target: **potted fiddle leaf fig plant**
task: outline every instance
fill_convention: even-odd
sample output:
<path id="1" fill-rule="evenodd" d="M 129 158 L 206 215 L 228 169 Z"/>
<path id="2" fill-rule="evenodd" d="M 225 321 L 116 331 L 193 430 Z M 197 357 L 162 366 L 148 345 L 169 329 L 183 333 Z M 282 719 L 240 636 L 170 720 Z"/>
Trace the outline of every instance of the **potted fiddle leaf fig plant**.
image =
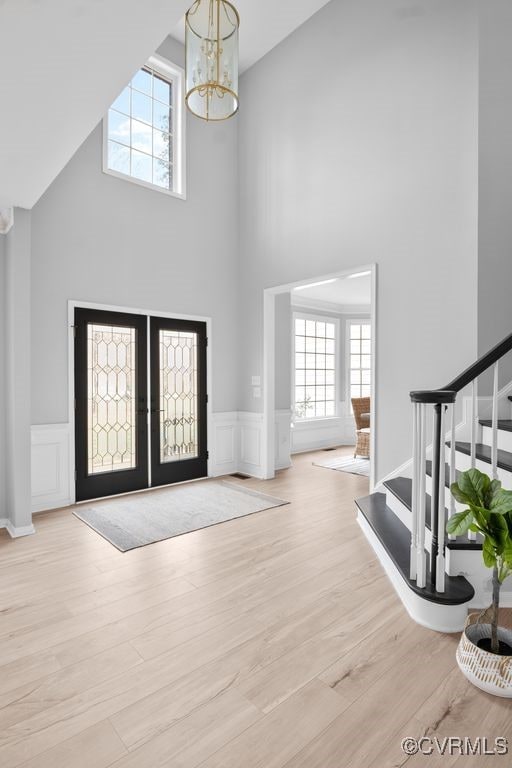
<path id="1" fill-rule="evenodd" d="M 457 482 L 451 485 L 451 492 L 457 502 L 464 505 L 464 509 L 454 514 L 447 522 L 447 533 L 455 535 L 463 535 L 470 531 L 483 536 L 482 553 L 485 566 L 492 569 L 492 603 L 486 610 L 469 616 L 457 650 L 457 663 L 467 678 L 478 687 L 490 693 L 505 697 L 512 697 L 512 630 L 499 626 L 500 589 L 505 579 L 512 574 L 512 491 L 503 489 L 500 480 L 493 480 L 475 468 L 461 473 Z"/>

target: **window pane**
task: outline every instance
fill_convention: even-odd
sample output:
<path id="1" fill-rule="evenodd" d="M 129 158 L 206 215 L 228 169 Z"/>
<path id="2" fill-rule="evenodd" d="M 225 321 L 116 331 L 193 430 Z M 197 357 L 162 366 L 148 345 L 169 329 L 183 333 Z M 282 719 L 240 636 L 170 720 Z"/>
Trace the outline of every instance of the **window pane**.
<path id="1" fill-rule="evenodd" d="M 361 334 L 363 339 L 370 339 L 371 337 L 371 328 L 370 324 L 365 324 L 363 325 L 362 326 L 362 332 Z"/>
<path id="2" fill-rule="evenodd" d="M 112 140 L 130 146 L 130 119 L 126 116 L 118 112 L 111 109 L 108 116 L 108 137 Z"/>
<path id="3" fill-rule="evenodd" d="M 319 417 L 323 417 L 326 415 L 325 412 L 325 402 L 317 402 L 316 405 L 316 416 Z"/>
<path id="4" fill-rule="evenodd" d="M 370 354 L 371 352 L 371 341 L 369 340 L 363 340 L 361 343 L 361 352 L 364 354 Z"/>
<path id="5" fill-rule="evenodd" d="M 295 350 L 298 352 L 304 352 L 305 350 L 305 337 L 303 336 L 296 336 L 295 341 Z"/>
<path id="6" fill-rule="evenodd" d="M 335 344 L 334 340 L 327 339 L 326 342 L 326 353 L 334 355 L 335 351 Z"/>
<path id="7" fill-rule="evenodd" d="M 296 318 L 295 323 L 295 331 L 297 335 L 305 335 L 305 320 L 300 318 Z"/>
<path id="8" fill-rule="evenodd" d="M 317 386 L 315 396 L 317 401 L 324 401 L 326 398 L 325 391 L 326 393 L 326 388 L 323 386 Z"/>
<path id="9" fill-rule="evenodd" d="M 328 384 L 334 384 L 335 380 L 335 374 L 334 370 L 327 370 L 325 373 L 325 383 Z"/>
<path id="10" fill-rule="evenodd" d="M 314 337 L 315 335 L 315 322 L 310 320 L 306 320 L 306 335 Z"/>
<path id="11" fill-rule="evenodd" d="M 300 354 L 296 354 L 295 359 L 295 364 L 296 368 L 305 368 L 305 355 L 301 353 Z"/>
<path id="12" fill-rule="evenodd" d="M 153 123 L 154 127 L 167 132 L 171 132 L 172 127 L 171 116 L 171 109 L 167 106 L 157 101 L 153 101 Z"/>
<path id="13" fill-rule="evenodd" d="M 305 383 L 305 371 L 303 370 L 296 370 L 295 375 L 295 381 L 296 385 L 304 385 Z"/>
<path id="14" fill-rule="evenodd" d="M 362 396 L 361 395 L 361 389 L 360 387 L 356 385 L 352 385 L 351 388 L 351 398 L 358 397 Z"/>
<path id="15" fill-rule="evenodd" d="M 303 403 L 305 400 L 305 387 L 297 387 L 296 385 L 295 392 L 295 403 L 298 404 Z"/>
<path id="16" fill-rule="evenodd" d="M 360 363 L 361 359 L 359 355 L 351 355 L 350 358 L 350 366 L 352 369 L 361 367 Z"/>
<path id="17" fill-rule="evenodd" d="M 325 385 L 326 381 L 326 371 L 324 370 L 317 370 L 316 373 L 316 384 L 319 385 Z"/>
<path id="18" fill-rule="evenodd" d="M 363 368 L 370 369 L 370 355 L 362 355 L 361 358 L 361 367 Z"/>
<path id="19" fill-rule="evenodd" d="M 152 77 L 150 73 L 142 69 L 133 77 L 132 82 L 132 87 L 149 95 L 151 95 L 151 81 Z"/>
<path id="20" fill-rule="evenodd" d="M 324 338 L 317 338 L 316 341 L 316 352 L 319 353 L 325 353 L 325 349 L 326 343 Z"/>
<path id="21" fill-rule="evenodd" d="M 131 150 L 131 175 L 137 178 L 148 182 L 152 182 L 152 158 L 135 150 Z"/>
<path id="22" fill-rule="evenodd" d="M 315 355 L 313 354 L 306 354 L 306 368 L 309 369 L 315 369 Z"/>
<path id="23" fill-rule="evenodd" d="M 361 382 L 361 371 L 358 369 L 354 370 L 351 370 L 350 376 L 350 380 L 352 384 L 360 384 Z"/>
<path id="24" fill-rule="evenodd" d="M 364 384 L 370 384 L 371 382 L 371 378 L 370 380 L 371 375 L 371 371 L 369 370 L 362 370 L 361 373 L 361 382 Z"/>
<path id="25" fill-rule="evenodd" d="M 371 390 L 370 386 L 363 385 L 362 387 L 361 385 L 361 396 L 364 397 L 370 396 L 371 392 Z"/>
<path id="26" fill-rule="evenodd" d="M 127 115 L 131 114 L 130 113 L 130 88 L 127 86 L 117 98 L 112 105 L 112 109 L 114 109 Z"/>
<path id="27" fill-rule="evenodd" d="M 163 160 L 168 163 L 172 160 L 172 148 L 170 135 L 161 131 L 154 129 L 153 132 L 153 152 L 154 156 Z"/>
<path id="28" fill-rule="evenodd" d="M 350 350 L 352 354 L 359 354 L 361 351 L 361 342 L 358 340 L 351 340 L 350 345 Z"/>
<path id="29" fill-rule="evenodd" d="M 108 141 L 108 167 L 113 170 L 128 175 L 130 174 L 130 152 L 129 148 L 111 141 Z"/>
<path id="30" fill-rule="evenodd" d="M 310 385 L 315 383 L 315 370 L 306 370 L 305 375 L 306 385 Z"/>
<path id="31" fill-rule="evenodd" d="M 150 97 L 132 90 L 132 108 L 131 113 L 133 118 L 140 120 L 150 125 L 152 121 L 152 102 Z"/>
<path id="32" fill-rule="evenodd" d="M 350 337 L 351 339 L 355 339 L 360 338 L 361 334 L 361 325 L 351 324 L 350 329 Z"/>
<path id="33" fill-rule="evenodd" d="M 334 416 L 335 414 L 335 403 L 333 402 L 326 402 L 325 407 L 325 415 L 328 416 Z"/>
<path id="34" fill-rule="evenodd" d="M 326 323 L 326 337 L 329 338 L 334 339 L 335 335 L 335 325 L 332 323 Z"/>
<path id="35" fill-rule="evenodd" d="M 313 386 L 307 386 L 306 389 L 306 399 L 308 399 L 313 402 L 314 402 L 315 398 L 315 387 Z"/>
<path id="36" fill-rule="evenodd" d="M 152 154 L 152 137 L 151 128 L 147 125 L 138 121 L 132 120 L 131 123 L 131 142 L 133 148 L 148 154 Z"/>
<path id="37" fill-rule="evenodd" d="M 334 387 L 332 386 L 327 386 L 325 389 L 325 399 L 328 400 L 334 400 Z"/>
<path id="38" fill-rule="evenodd" d="M 153 160 L 153 183 L 164 188 L 172 189 L 172 166 L 159 159 L 155 158 Z"/>
<path id="39" fill-rule="evenodd" d="M 161 78 L 154 74 L 153 83 L 153 94 L 154 98 L 165 104 L 169 105 L 171 101 L 170 84 Z"/>
<path id="40" fill-rule="evenodd" d="M 306 337 L 305 343 L 306 347 L 306 352 L 313 353 L 315 352 L 316 346 L 316 342 L 315 338 L 311 337 Z"/>
<path id="41" fill-rule="evenodd" d="M 316 335 L 319 337 L 325 337 L 325 333 L 326 323 L 324 322 L 318 322 L 317 320 L 316 325 Z"/>
<path id="42" fill-rule="evenodd" d="M 325 355 L 325 369 L 334 371 L 335 365 L 335 356 L 333 355 Z"/>

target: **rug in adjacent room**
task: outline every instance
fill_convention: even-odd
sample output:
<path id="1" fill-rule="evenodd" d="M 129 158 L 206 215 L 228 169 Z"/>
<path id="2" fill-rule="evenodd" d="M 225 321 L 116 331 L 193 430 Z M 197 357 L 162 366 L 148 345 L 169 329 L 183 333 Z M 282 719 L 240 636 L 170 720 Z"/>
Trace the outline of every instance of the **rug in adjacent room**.
<path id="1" fill-rule="evenodd" d="M 248 489 L 227 481 L 215 481 L 194 482 L 168 488 L 95 502 L 89 505 L 76 507 L 73 513 L 121 551 L 125 551 L 272 508 L 288 504 L 289 502 Z"/>
<path id="2" fill-rule="evenodd" d="M 369 476 L 370 467 L 370 463 L 369 459 L 363 458 L 355 458 L 343 456 L 339 456 L 335 458 L 312 462 L 314 465 L 343 472 L 360 475 Z"/>

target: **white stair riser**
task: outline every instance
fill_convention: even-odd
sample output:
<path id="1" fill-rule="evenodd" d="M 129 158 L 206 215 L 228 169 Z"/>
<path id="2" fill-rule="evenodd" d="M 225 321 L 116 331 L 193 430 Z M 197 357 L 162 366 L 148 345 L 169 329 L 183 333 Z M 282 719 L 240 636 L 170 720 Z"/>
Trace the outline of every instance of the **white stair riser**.
<path id="1" fill-rule="evenodd" d="M 464 471 L 471 468 L 471 457 L 458 451 L 456 453 L 456 466 L 459 471 Z M 504 488 L 508 489 L 512 489 L 512 473 L 511 473 L 500 468 L 498 468 L 498 477 L 502 483 Z M 490 476 L 491 474 L 491 465 L 484 461 L 476 460 L 476 468 Z"/>
<path id="2" fill-rule="evenodd" d="M 404 525 L 411 531 L 411 524 L 412 516 L 411 512 L 390 490 L 386 489 L 386 504 L 397 516 Z M 430 552 L 431 542 L 431 531 L 426 528 L 425 533 L 425 548 Z"/>
<path id="3" fill-rule="evenodd" d="M 451 500 L 451 494 L 448 487 L 445 485 L 445 506 L 449 511 Z M 428 474 L 426 477 L 426 492 L 430 495 L 432 495 L 432 479 Z M 456 511 L 460 511 L 465 508 L 456 502 L 455 507 Z"/>
<path id="4" fill-rule="evenodd" d="M 505 430 L 498 430 L 497 434 L 498 440 L 498 448 L 512 453 L 512 433 Z M 482 442 L 487 445 L 492 446 L 492 428 L 488 427 L 483 427 L 482 438 Z"/>

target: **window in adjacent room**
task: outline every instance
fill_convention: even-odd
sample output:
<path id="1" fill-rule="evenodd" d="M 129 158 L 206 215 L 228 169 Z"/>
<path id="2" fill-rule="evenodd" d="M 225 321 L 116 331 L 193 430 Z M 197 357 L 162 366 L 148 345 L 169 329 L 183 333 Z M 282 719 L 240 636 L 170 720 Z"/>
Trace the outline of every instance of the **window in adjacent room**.
<path id="1" fill-rule="evenodd" d="M 303 420 L 336 416 L 336 410 L 337 320 L 307 315 L 295 315 L 293 339 L 294 349 L 294 374 L 293 403 L 295 418 Z"/>
<path id="2" fill-rule="evenodd" d="M 370 396 L 371 392 L 371 326 L 369 321 L 358 320 L 348 322 L 348 358 L 350 398 L 354 398 Z"/>
<path id="3" fill-rule="evenodd" d="M 103 167 L 106 172 L 163 192 L 181 197 L 185 196 L 184 122 L 182 101 L 183 71 L 161 57 L 153 56 L 143 68 L 138 71 L 112 105 L 104 122 L 104 154 Z"/>

